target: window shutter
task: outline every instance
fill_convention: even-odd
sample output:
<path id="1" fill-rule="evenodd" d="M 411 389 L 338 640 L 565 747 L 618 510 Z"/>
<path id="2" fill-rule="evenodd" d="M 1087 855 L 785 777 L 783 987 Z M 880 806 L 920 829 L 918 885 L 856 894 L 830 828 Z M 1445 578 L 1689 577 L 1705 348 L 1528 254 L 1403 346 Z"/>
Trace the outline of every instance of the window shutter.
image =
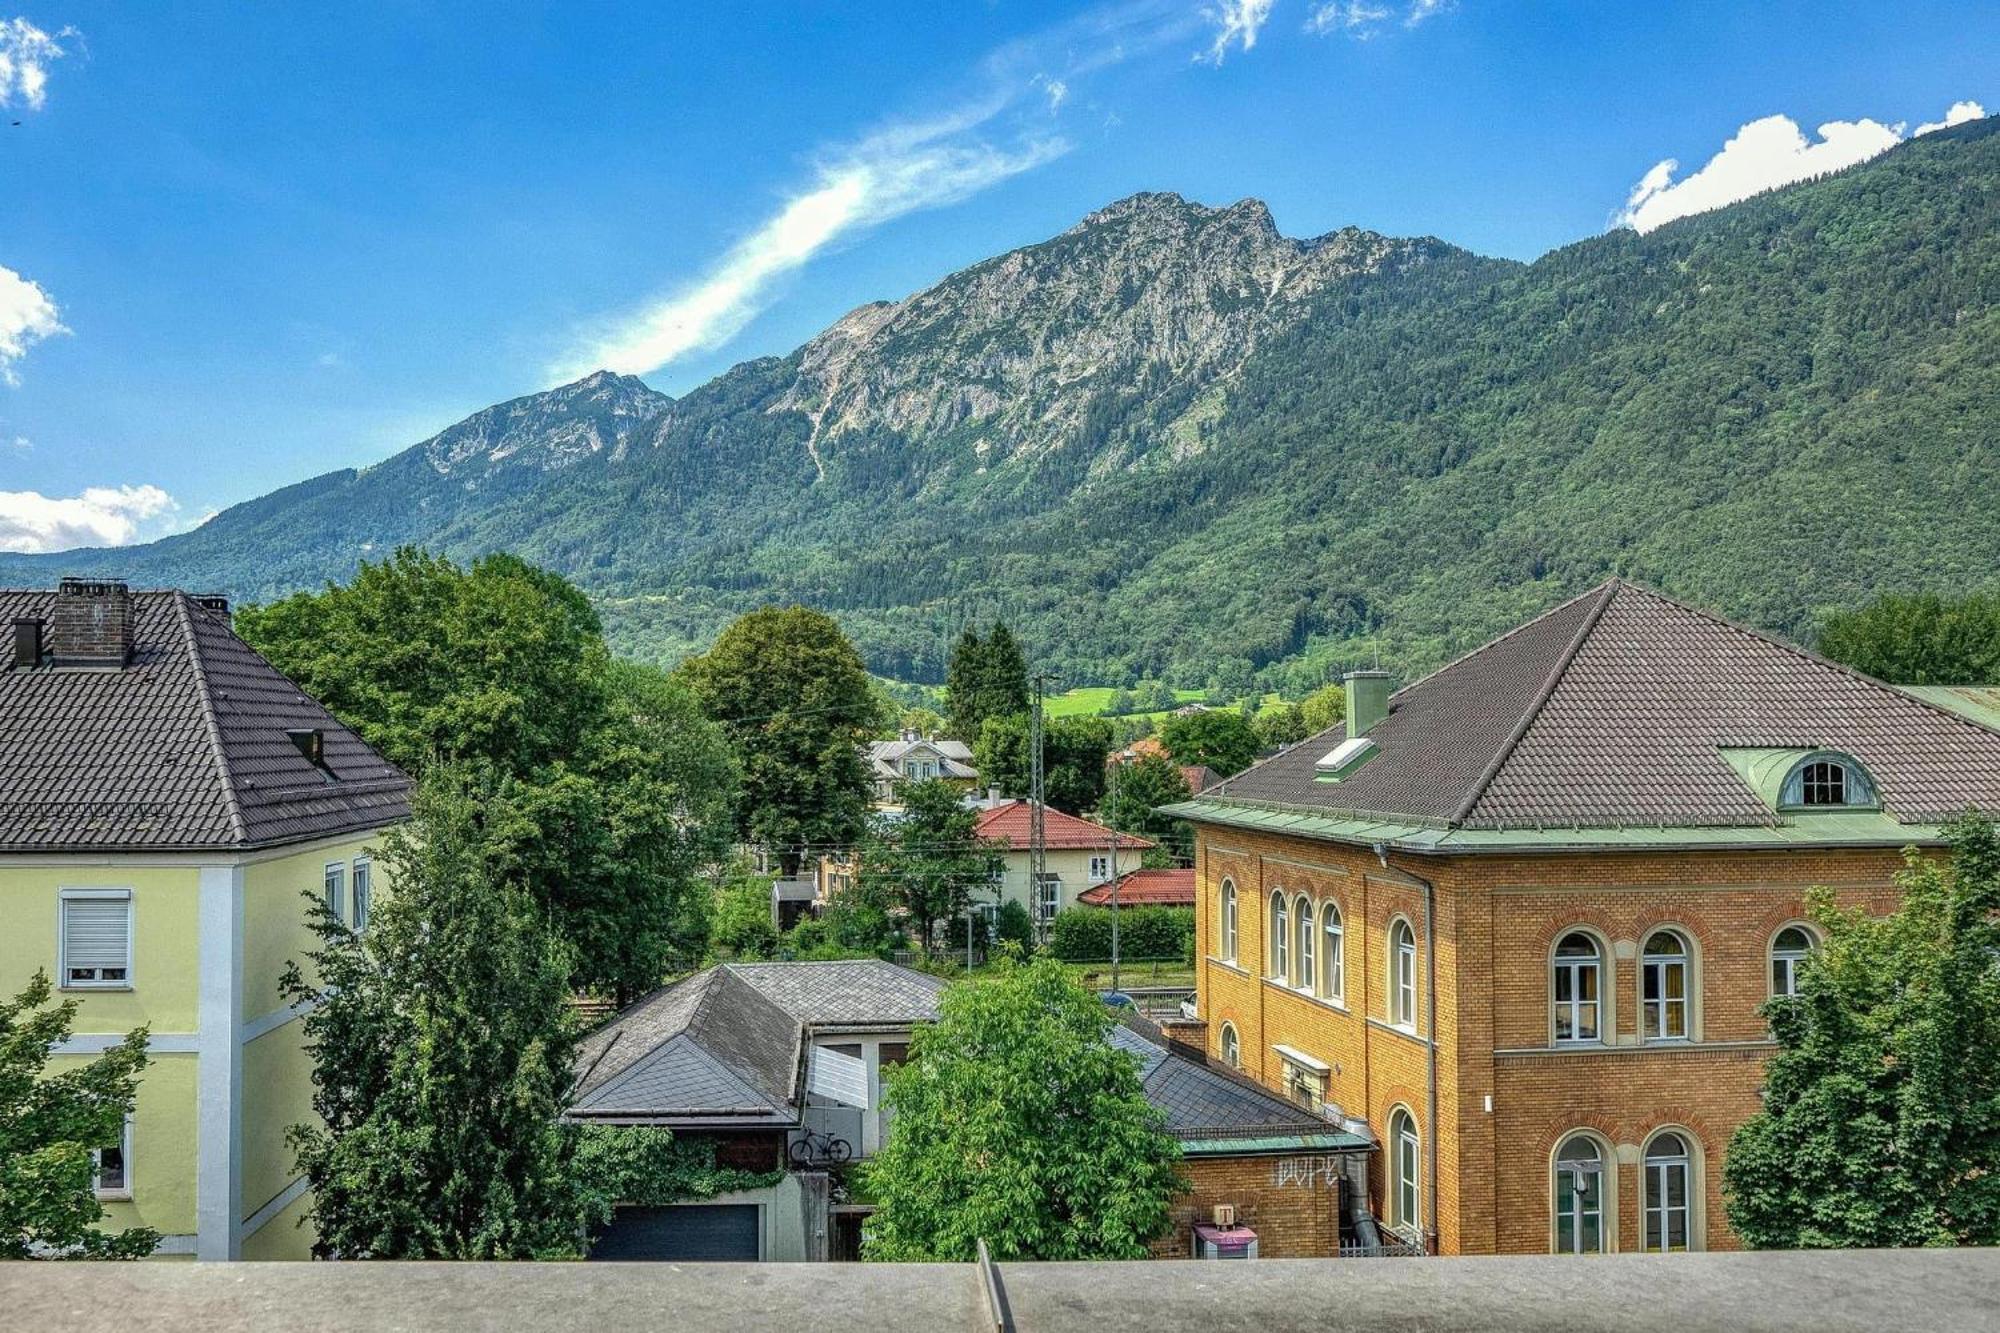
<path id="1" fill-rule="evenodd" d="M 63 906 L 65 968 L 71 972 L 82 969 L 116 970 L 121 976 L 128 965 L 130 938 L 130 903 L 128 898 L 93 898 L 65 898 Z"/>

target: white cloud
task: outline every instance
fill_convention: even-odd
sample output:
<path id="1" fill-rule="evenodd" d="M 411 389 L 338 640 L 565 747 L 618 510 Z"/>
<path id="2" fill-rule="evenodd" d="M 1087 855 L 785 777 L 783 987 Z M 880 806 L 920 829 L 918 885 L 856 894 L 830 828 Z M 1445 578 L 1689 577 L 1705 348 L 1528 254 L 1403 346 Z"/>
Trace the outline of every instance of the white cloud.
<path id="1" fill-rule="evenodd" d="M 1428 19 L 1446 11 L 1453 7 L 1454 0 L 1412 0 L 1404 20 L 1405 27 L 1415 27 Z"/>
<path id="2" fill-rule="evenodd" d="M 552 370 L 562 380 L 602 367 L 621 373 L 643 374 L 691 353 L 717 346 L 738 332 L 760 311 L 772 282 L 803 265 L 843 236 L 914 211 L 956 203 L 998 182 L 1043 164 L 1069 149 L 1060 138 L 1028 136 L 1004 148 L 969 134 L 999 111 L 1006 99 L 996 99 L 933 121 L 887 127 L 821 165 L 810 188 L 798 192 L 692 285 L 621 323 Z"/>
<path id="3" fill-rule="evenodd" d="M 76 29 L 65 28 L 52 35 L 22 17 L 0 20 L 0 106 L 11 106 L 19 103 L 31 109 L 40 109 L 45 103 L 49 64 L 69 54 L 61 42 L 76 35 Z"/>
<path id="4" fill-rule="evenodd" d="M 1963 100 L 1955 103 L 1949 108 L 1941 121 L 1919 124 L 1912 133 L 1912 138 L 1985 117 L 1987 113 L 1980 103 L 1972 100 Z"/>
<path id="5" fill-rule="evenodd" d="M 0 265 L 0 380 L 11 385 L 19 382 L 13 365 L 36 343 L 48 337 L 69 331 L 60 323 L 57 307 L 43 288 L 11 269 Z"/>
<path id="6" fill-rule="evenodd" d="M 1040 88 L 1047 102 L 1048 111 L 1052 115 L 1059 111 L 1069 95 L 1069 85 L 1062 79 L 1037 75 L 1033 82 Z"/>
<path id="7" fill-rule="evenodd" d="M 1673 179 L 1679 165 L 1675 159 L 1663 160 L 1647 171 L 1631 193 L 1614 225 L 1626 225 L 1644 234 L 1674 219 L 1721 207 L 1777 187 L 1837 171 L 1876 156 L 1901 141 L 1900 126 L 1885 125 L 1870 119 L 1829 122 L 1818 127 L 1818 140 L 1809 141 L 1796 122 L 1784 115 L 1772 115 L 1745 124 L 1705 166 L 1680 180 Z"/>
<path id="8" fill-rule="evenodd" d="M 1368 0 L 1324 0 L 1312 9 L 1305 24 L 1305 31 L 1315 35 L 1339 34 L 1365 41 L 1377 36 L 1399 11 L 1386 2 L 1372 3 Z M 1455 0 L 1411 0 L 1400 10 L 1402 27 L 1412 28 L 1455 7 Z"/>
<path id="9" fill-rule="evenodd" d="M 1206 13 L 1216 30 L 1208 50 L 1196 54 L 1196 60 L 1219 65 L 1232 44 L 1246 52 L 1255 46 L 1259 33 L 1270 15 L 1274 0 L 1220 0 L 1220 4 Z"/>
<path id="10" fill-rule="evenodd" d="M 166 491 L 151 485 L 88 488 L 75 497 L 48 497 L 32 491 L 0 492 L 0 551 L 19 553 L 52 552 L 87 546 L 97 547 L 126 545 L 146 535 L 161 535 L 173 526 L 179 506 Z"/>
<path id="11" fill-rule="evenodd" d="M 14 435 L 9 443 L 9 447 L 14 454 L 24 457 L 33 451 L 33 441 L 28 437 L 21 435 Z"/>

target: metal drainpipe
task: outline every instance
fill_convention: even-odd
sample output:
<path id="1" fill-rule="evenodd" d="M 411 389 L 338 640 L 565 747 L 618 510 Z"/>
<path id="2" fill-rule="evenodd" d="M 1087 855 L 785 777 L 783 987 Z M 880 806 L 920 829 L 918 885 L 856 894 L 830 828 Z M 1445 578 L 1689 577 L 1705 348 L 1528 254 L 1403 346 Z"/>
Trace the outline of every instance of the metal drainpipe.
<path id="1" fill-rule="evenodd" d="M 1426 1153 L 1426 1182 L 1429 1199 L 1429 1223 L 1432 1236 L 1439 1237 L 1438 1220 L 1437 1142 L 1439 1134 L 1437 1076 L 1438 1067 L 1434 905 L 1436 892 L 1434 881 L 1399 868 L 1398 873 L 1420 884 L 1424 891 L 1425 950 L 1428 1045 L 1427 1060 L 1427 1131 L 1424 1137 Z M 1390 869 L 1386 844 L 1377 843 L 1374 848 L 1383 868 Z"/>

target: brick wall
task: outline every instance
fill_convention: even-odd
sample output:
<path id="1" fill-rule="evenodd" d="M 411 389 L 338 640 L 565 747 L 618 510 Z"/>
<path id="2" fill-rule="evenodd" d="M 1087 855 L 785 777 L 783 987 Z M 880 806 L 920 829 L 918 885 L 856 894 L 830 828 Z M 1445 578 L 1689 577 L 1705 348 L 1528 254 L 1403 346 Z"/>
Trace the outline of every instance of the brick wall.
<path id="1" fill-rule="evenodd" d="M 1432 858 L 1394 855 L 1385 870 L 1370 849 L 1217 827 L 1198 830 L 1198 1001 L 1211 1053 L 1221 1057 L 1223 1024 L 1235 1026 L 1244 1070 L 1275 1089 L 1284 1083 L 1279 1045 L 1297 1048 L 1331 1067 L 1326 1096 L 1385 1136 L 1394 1109 L 1407 1109 L 1418 1126 L 1427 1170 L 1434 1159 L 1438 1215 L 1425 1221 L 1444 1253 L 1547 1252 L 1554 1150 L 1566 1133 L 1589 1128 L 1615 1157 L 1616 1248 L 1640 1248 L 1640 1159 L 1647 1139 L 1662 1128 L 1680 1128 L 1695 1147 L 1705 1248 L 1734 1248 L 1720 1197 L 1720 1168 L 1730 1133 L 1756 1108 L 1768 1031 L 1757 1010 L 1769 994 L 1769 942 L 1781 926 L 1804 918 L 1807 888 L 1825 884 L 1846 905 L 1893 906 L 1896 851 L 1623 854 Z M 1344 929 L 1345 997 L 1307 995 L 1269 978 L 1268 897 L 1274 890 L 1340 906 Z M 1558 938 L 1577 928 L 1598 939 L 1607 1045 L 1554 1049 L 1550 1020 L 1551 954 Z M 1652 931 L 1665 927 L 1680 931 L 1693 947 L 1692 1041 L 1649 1045 L 1639 1037 L 1640 951 Z M 1418 981 L 1427 979 L 1420 876 L 1434 881 L 1439 1122 L 1434 1135 L 1427 1106 L 1429 998 L 1420 985 L 1416 1032 L 1389 1023 L 1389 929 L 1398 917 L 1410 922 L 1419 946 Z M 1220 959 L 1219 895 L 1226 878 L 1239 892 L 1236 961 Z M 1387 1220 L 1390 1174 L 1379 1153 L 1371 1171 L 1373 1209 Z"/>
<path id="2" fill-rule="evenodd" d="M 1193 1188 L 1174 1203 L 1172 1227 L 1151 1246 L 1155 1258 L 1191 1258 L 1192 1226 L 1211 1221 L 1215 1204 L 1232 1204 L 1237 1210 L 1237 1222 L 1258 1232 L 1259 1258 L 1325 1258 L 1338 1254 L 1341 1158 L 1337 1155 L 1307 1154 L 1279 1154 L 1255 1156 L 1190 1158 L 1182 1166 Z"/>

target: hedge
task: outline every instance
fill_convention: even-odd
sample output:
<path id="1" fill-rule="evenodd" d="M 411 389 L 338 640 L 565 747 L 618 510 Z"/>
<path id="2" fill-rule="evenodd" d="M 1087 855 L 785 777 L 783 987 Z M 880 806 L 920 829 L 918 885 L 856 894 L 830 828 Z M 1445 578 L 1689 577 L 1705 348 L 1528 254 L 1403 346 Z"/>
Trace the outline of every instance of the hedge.
<path id="1" fill-rule="evenodd" d="M 1194 909 L 1182 907 L 1138 907 L 1119 910 L 1119 952 L 1122 959 L 1137 961 L 1158 960 L 1188 960 L 1192 955 L 1195 928 Z M 1060 911 L 1054 919 L 1048 950 L 1059 960 L 1074 962 L 1108 961 L 1112 951 L 1112 912 L 1109 908 L 1079 906 Z"/>

